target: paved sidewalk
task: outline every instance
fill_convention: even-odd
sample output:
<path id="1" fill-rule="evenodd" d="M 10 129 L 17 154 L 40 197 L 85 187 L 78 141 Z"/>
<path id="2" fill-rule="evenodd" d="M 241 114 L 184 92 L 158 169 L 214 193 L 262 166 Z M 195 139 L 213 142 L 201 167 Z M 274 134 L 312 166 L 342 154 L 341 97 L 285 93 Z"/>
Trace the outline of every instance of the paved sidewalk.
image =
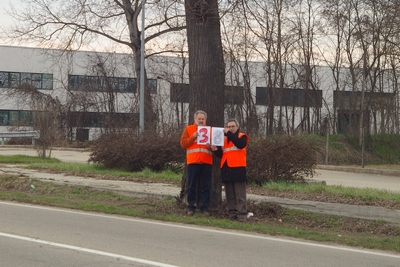
<path id="1" fill-rule="evenodd" d="M 126 181 L 102 180 L 84 177 L 50 173 L 42 172 L 35 170 L 30 170 L 16 167 L 12 165 L 0 167 L 0 173 L 8 173 L 30 177 L 44 181 L 48 181 L 61 184 L 77 185 L 91 187 L 98 189 L 111 191 L 126 195 L 141 197 L 140 196 L 162 197 L 169 196 L 175 197 L 179 195 L 180 191 L 179 187 L 168 184 L 156 183 L 138 183 Z M 329 214 L 343 216 L 353 218 L 369 219 L 373 220 L 377 219 L 386 221 L 392 224 L 400 226 L 400 210 L 393 210 L 380 207 L 363 206 L 331 203 L 312 201 L 303 201 L 284 198 L 272 197 L 249 194 L 247 199 L 259 202 L 274 202 L 279 204 L 284 207 L 303 210 L 321 214 Z"/>

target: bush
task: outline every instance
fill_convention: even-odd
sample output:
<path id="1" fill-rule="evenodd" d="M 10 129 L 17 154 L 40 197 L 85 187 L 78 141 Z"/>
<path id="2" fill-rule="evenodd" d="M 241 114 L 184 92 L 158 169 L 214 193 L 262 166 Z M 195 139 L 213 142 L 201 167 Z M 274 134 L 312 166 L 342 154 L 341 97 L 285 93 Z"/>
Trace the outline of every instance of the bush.
<path id="1" fill-rule="evenodd" d="M 287 181 L 304 180 L 305 177 L 311 177 L 315 174 L 314 170 L 317 164 L 317 146 L 313 143 L 299 137 L 287 136 L 272 136 L 272 137 L 252 139 L 247 150 L 247 171 L 248 181 L 251 183 L 262 184 L 268 181 L 282 180 Z"/>
<path id="2" fill-rule="evenodd" d="M 161 137 L 154 133 L 146 133 L 141 136 L 130 133 L 113 133 L 101 137 L 94 146 L 90 161 L 103 164 L 106 168 L 119 168 L 131 171 L 140 171 L 146 168 L 156 171 L 160 171 L 168 169 L 176 170 L 181 170 L 182 163 L 185 163 L 185 152 L 181 147 L 179 141 L 180 133 L 175 133 Z"/>
<path id="3" fill-rule="evenodd" d="M 156 171 L 160 171 L 168 169 L 175 171 L 182 171 L 185 161 L 185 151 L 180 145 L 179 140 L 181 132 L 174 133 L 161 137 L 153 133 L 146 133 L 141 138 L 138 134 L 124 133 L 115 133 L 102 136 L 95 144 L 89 161 L 102 164 L 107 168 L 119 168 L 130 171 L 140 171 L 146 168 Z M 249 145 L 247 153 L 247 173 L 249 182 L 259 184 L 269 181 L 281 180 L 292 181 L 302 179 L 307 176 L 312 176 L 317 163 L 316 148 L 313 142 L 307 141 L 298 137 L 284 136 L 275 136 L 266 138 L 252 139 Z"/>

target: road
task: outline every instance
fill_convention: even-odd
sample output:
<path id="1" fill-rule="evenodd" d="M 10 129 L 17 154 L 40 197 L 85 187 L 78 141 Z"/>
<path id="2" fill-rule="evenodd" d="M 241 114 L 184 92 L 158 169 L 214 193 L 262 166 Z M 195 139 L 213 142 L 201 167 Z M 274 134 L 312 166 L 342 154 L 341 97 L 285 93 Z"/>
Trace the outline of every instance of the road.
<path id="1" fill-rule="evenodd" d="M 54 158 L 60 159 L 61 161 L 68 162 L 81 162 L 79 163 L 87 162 L 90 156 L 90 152 L 84 151 L 78 149 L 74 150 L 68 149 L 53 149 L 51 152 L 51 157 Z M 27 148 L 15 147 L 5 146 L 1 147 L 0 145 L 0 155 L 8 156 L 13 155 L 19 155 L 38 156 L 38 154 L 36 150 L 32 148 Z"/>
<path id="2" fill-rule="evenodd" d="M 28 266 L 32 267 L 51 266 L 94 266 L 98 267 L 123 266 L 267 266 L 292 266 L 305 267 L 322 266 L 326 267 L 349 266 L 375 267 L 380 266 L 398 266 L 400 255 L 377 251 L 299 241 L 254 234 L 248 234 L 235 231 L 223 231 L 211 228 L 190 226 L 124 217 L 29 205 L 5 202 L 0 202 L 0 246 L 2 266 Z"/>
<path id="3" fill-rule="evenodd" d="M 379 189 L 388 190 L 396 192 L 400 192 L 400 177 L 392 175 L 384 175 L 365 173 L 359 173 L 339 171 L 326 170 L 316 169 L 317 175 L 312 180 L 319 181 L 324 181 L 328 185 L 341 185 L 346 187 L 367 188 L 372 188 Z"/>

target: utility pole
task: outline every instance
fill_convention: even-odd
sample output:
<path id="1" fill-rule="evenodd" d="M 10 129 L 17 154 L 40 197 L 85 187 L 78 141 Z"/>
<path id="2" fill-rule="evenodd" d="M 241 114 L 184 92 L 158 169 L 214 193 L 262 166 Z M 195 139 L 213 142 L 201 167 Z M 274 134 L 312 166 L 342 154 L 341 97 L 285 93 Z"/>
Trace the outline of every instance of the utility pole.
<path id="1" fill-rule="evenodd" d="M 139 128 L 141 133 L 143 133 L 144 129 L 144 107 L 145 103 L 144 98 L 145 78 L 144 71 L 145 73 L 145 55 L 144 57 L 145 49 L 145 4 L 146 0 L 142 0 L 142 16 L 141 37 L 141 53 L 140 74 L 140 96 L 139 94 L 140 102 L 140 109 Z"/>

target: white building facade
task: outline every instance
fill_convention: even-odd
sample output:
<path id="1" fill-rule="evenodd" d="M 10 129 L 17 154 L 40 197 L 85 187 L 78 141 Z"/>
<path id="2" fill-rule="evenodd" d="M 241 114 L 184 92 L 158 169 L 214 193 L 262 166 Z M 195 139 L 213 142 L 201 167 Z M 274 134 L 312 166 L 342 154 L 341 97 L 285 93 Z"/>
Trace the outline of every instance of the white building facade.
<path id="1" fill-rule="evenodd" d="M 225 117 L 238 117 L 246 125 L 250 107 L 254 109 L 259 132 L 266 133 L 271 117 L 276 131 L 291 134 L 308 130 L 315 133 L 319 131 L 324 123 L 328 123 L 335 132 L 339 132 L 350 125 L 354 119 L 359 122 L 359 107 L 363 98 L 368 120 L 367 126 L 371 133 L 398 133 L 397 94 L 396 73 L 389 73 L 381 79 L 378 90 L 372 91 L 364 79 L 360 70 L 356 81 L 350 81 L 348 70 L 341 68 L 342 75 L 340 81 L 335 79 L 331 67 L 313 66 L 309 73 L 312 77 L 304 78 L 305 69 L 300 66 L 287 68 L 284 73 L 284 83 L 272 83 L 268 65 L 263 62 L 249 62 L 243 72 L 243 67 L 227 61 L 226 66 L 226 96 L 224 102 L 226 112 Z M 123 120 L 127 118 L 138 117 L 139 101 L 133 56 L 129 54 L 79 51 L 68 51 L 49 49 L 8 46 L 0 46 L 0 133 L 12 129 L 23 130 L 29 128 L 32 108 L 30 101 L 11 93 L 24 83 L 30 84 L 42 93 L 48 94 L 75 115 L 71 125 L 73 138 L 77 138 L 77 129 L 84 129 L 87 134 L 83 139 L 96 139 L 102 132 L 102 119 L 108 112 L 114 112 Z M 159 119 L 159 128 L 162 132 L 166 126 L 179 128 L 190 122 L 188 117 L 189 87 L 187 58 L 155 56 L 146 59 L 146 70 L 154 105 Z M 77 114 L 86 114 L 79 125 Z M 108 85 L 112 87 L 112 97 L 105 89 Z M 381 128 L 375 129 L 370 125 L 372 121 Z M 271 106 L 273 106 L 273 115 L 271 116 Z"/>

